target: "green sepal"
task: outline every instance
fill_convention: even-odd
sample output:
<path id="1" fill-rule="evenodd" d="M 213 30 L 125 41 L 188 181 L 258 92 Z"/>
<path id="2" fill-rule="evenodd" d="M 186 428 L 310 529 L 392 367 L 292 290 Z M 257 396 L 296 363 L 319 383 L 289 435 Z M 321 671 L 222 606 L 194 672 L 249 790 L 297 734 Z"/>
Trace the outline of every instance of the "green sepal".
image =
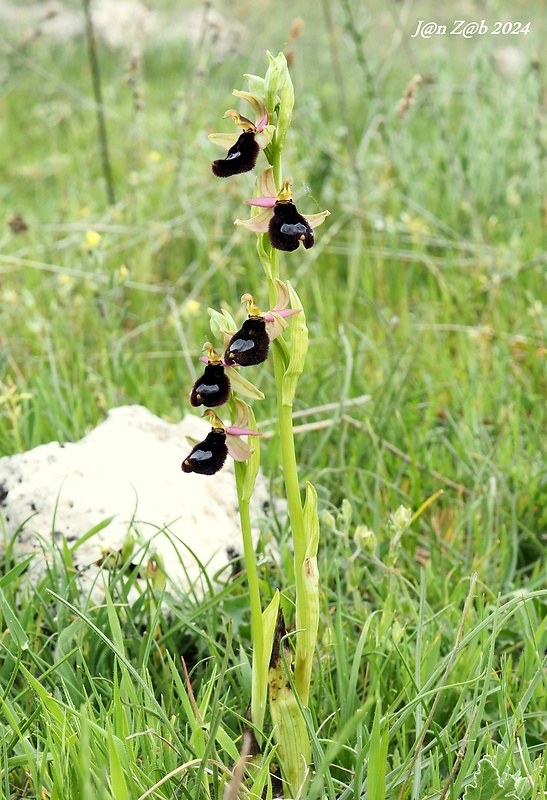
<path id="1" fill-rule="evenodd" d="M 231 383 L 232 389 L 240 395 L 252 399 L 263 400 L 265 397 L 264 393 L 262 392 L 249 381 L 246 379 L 235 369 L 228 369 L 228 374 Z"/>
<path id="2" fill-rule="evenodd" d="M 252 74 L 244 74 L 244 77 L 247 81 L 249 89 L 249 93 L 255 96 L 263 102 L 267 107 L 267 93 L 265 87 L 265 79 L 259 76 Z"/>
<path id="3" fill-rule="evenodd" d="M 300 310 L 300 313 L 292 317 L 291 326 L 290 354 L 289 361 L 282 379 L 282 405 L 292 405 L 298 380 L 303 371 L 308 347 L 308 331 L 303 307 L 297 294 L 288 280 L 286 284 L 289 291 L 291 308 Z"/>
<path id="4" fill-rule="evenodd" d="M 228 311 L 224 310 L 220 312 L 212 308 L 207 308 L 210 318 L 210 326 L 212 334 L 219 340 L 224 341 L 224 331 L 229 331 L 236 332 L 239 328 Z"/>

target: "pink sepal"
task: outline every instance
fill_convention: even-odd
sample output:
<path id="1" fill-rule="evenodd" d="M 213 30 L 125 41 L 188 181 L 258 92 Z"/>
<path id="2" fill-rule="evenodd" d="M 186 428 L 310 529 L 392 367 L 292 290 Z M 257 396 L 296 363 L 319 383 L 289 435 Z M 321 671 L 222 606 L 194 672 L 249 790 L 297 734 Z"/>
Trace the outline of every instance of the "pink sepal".
<path id="1" fill-rule="evenodd" d="M 233 436 L 240 436 L 245 435 L 258 436 L 263 435 L 256 431 L 249 429 L 234 426 L 230 426 L 226 428 L 226 434 Z"/>
<path id="2" fill-rule="evenodd" d="M 274 309 L 274 312 L 268 312 L 261 315 L 268 322 L 274 322 L 275 320 L 274 314 L 279 316 L 283 318 L 287 318 L 300 313 L 301 309 Z"/>
<path id="3" fill-rule="evenodd" d="M 242 201 L 248 205 L 260 207 L 265 208 L 274 208 L 276 201 L 276 197 L 258 197 L 247 200 Z"/>

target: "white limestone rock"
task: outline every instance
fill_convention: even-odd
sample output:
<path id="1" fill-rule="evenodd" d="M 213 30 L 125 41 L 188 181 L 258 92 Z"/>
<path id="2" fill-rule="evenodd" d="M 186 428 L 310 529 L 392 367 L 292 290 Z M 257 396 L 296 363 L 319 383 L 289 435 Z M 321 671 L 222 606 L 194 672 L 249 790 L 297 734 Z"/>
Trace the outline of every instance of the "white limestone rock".
<path id="1" fill-rule="evenodd" d="M 185 587 L 199 575 L 198 558 L 211 577 L 242 549 L 232 458 L 214 477 L 182 473 L 181 462 L 191 449 L 185 437 L 205 438 L 211 426 L 200 418 L 188 415 L 178 424 L 167 423 L 139 405 L 111 409 L 107 419 L 79 442 L 63 444 L 53 442 L 24 453 L 0 459 L 0 508 L 8 540 L 17 533 L 16 552 L 38 552 L 35 562 L 42 558 L 41 540 L 47 543 L 45 551 L 64 534 L 70 547 L 91 529 L 111 516 L 113 521 L 75 550 L 76 567 L 82 569 L 94 564 L 107 551 L 119 550 L 129 530 L 146 550 L 145 564 L 156 552 L 162 556 L 169 579 Z M 265 480 L 258 476 L 255 508 L 266 507 L 268 496 Z"/>

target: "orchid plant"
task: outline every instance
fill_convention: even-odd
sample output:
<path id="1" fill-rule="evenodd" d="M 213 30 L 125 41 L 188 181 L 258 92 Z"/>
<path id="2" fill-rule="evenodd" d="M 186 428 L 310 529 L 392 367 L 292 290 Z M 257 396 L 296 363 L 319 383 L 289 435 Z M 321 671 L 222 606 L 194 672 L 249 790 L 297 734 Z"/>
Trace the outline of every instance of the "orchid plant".
<path id="1" fill-rule="evenodd" d="M 212 161 L 212 173 L 222 179 L 254 170 L 262 152 L 267 162 L 256 182 L 256 197 L 243 201 L 253 208 L 248 220 L 235 219 L 235 224 L 257 235 L 257 251 L 265 273 L 269 310 L 263 313 L 248 292 L 241 299 L 246 306 L 247 318 L 239 329 L 229 312 L 209 309 L 212 334 L 222 343 L 223 355 L 219 355 L 211 343 L 206 343 L 205 369 L 190 392 L 190 404 L 195 407 L 204 406 L 213 428 L 202 442 L 191 442 L 193 448 L 181 464 L 183 472 L 211 476 L 223 467 L 229 453 L 234 461 L 250 601 L 252 643 L 252 695 L 247 717 L 250 723 L 247 733 L 253 743 L 245 750 L 259 760 L 268 701 L 286 798 L 300 796 L 306 781 L 311 760 L 310 737 L 302 710 L 308 705 L 313 661 L 317 640 L 319 613 L 319 585 L 317 567 L 319 528 L 316 491 L 308 482 L 303 500 L 298 475 L 292 421 L 293 402 L 308 348 L 308 335 L 304 310 L 295 289 L 288 280 L 280 278 L 279 251 L 297 252 L 301 243 L 306 250 L 314 246 L 314 229 L 326 220 L 328 211 L 302 216 L 292 198 L 292 178 L 282 176 L 282 154 L 285 138 L 290 126 L 294 102 L 294 91 L 285 56 L 268 54 L 269 66 L 264 78 L 246 74 L 250 91 L 234 91 L 233 95 L 248 102 L 252 109 L 254 121 L 231 109 L 224 114 L 241 129 L 241 133 L 214 133 L 208 138 L 228 150 L 225 158 Z M 258 400 L 264 396 L 240 371 L 266 362 L 271 353 L 275 375 L 278 425 L 282 465 L 294 551 L 295 605 L 294 670 L 292 641 L 287 638 L 278 591 L 267 607 L 263 608 L 251 531 L 250 502 L 260 463 L 260 437 L 251 408 L 241 397 Z M 226 406 L 233 424 L 226 425 L 212 408 Z"/>

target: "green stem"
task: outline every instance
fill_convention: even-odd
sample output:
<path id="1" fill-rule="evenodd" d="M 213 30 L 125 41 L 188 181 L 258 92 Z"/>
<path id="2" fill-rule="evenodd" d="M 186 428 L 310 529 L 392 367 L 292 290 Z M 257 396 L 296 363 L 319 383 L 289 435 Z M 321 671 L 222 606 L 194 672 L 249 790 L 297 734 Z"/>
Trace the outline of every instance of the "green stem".
<path id="1" fill-rule="evenodd" d="M 306 551 L 306 532 L 304 526 L 302 499 L 300 491 L 294 440 L 292 415 L 293 411 L 292 403 L 283 403 L 283 379 L 286 366 L 279 348 L 273 347 L 273 355 L 276 390 L 279 434 L 280 436 L 283 473 L 294 551 L 295 593 L 296 608 L 299 608 L 305 592 L 303 570 Z M 275 308 L 276 294 L 275 278 L 279 276 L 278 251 L 270 246 L 270 270 L 272 278 L 269 282 L 269 299 L 271 308 Z M 282 173 L 281 150 L 274 140 L 272 150 L 272 168 L 276 186 L 279 190 L 282 185 Z M 305 685 L 305 672 L 298 663 L 295 678 L 296 689 L 301 697 L 307 698 L 309 694 L 309 685 Z"/>
<path id="2" fill-rule="evenodd" d="M 251 635 L 253 646 L 252 668 L 253 672 L 253 688 L 251 702 L 251 718 L 253 723 L 259 731 L 262 731 L 266 704 L 266 684 L 261 691 L 255 691 L 256 686 L 263 682 L 259 673 L 263 670 L 264 652 L 264 641 L 262 611 L 257 567 L 251 529 L 250 506 L 249 501 L 243 499 L 243 488 L 246 465 L 242 462 L 235 462 L 235 471 L 243 545 L 250 601 L 251 623 Z"/>

